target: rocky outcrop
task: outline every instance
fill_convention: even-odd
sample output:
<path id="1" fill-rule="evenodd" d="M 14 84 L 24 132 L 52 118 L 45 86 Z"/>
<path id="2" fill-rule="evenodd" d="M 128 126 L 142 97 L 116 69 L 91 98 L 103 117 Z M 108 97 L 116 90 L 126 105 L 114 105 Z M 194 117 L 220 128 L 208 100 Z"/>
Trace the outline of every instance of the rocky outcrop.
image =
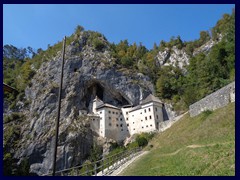
<path id="1" fill-rule="evenodd" d="M 189 58 L 187 54 L 184 50 L 185 49 L 179 49 L 175 46 L 174 45 L 171 49 L 167 48 L 162 52 L 163 51 L 159 51 L 156 57 L 157 65 L 160 66 L 170 66 L 178 67 L 182 69 L 185 69 L 185 66 L 189 64 Z"/>
<path id="2" fill-rule="evenodd" d="M 112 64 L 113 60 L 108 50 L 107 44 L 104 49 L 98 51 L 91 46 L 86 44 L 86 36 L 80 36 L 78 46 L 75 47 L 76 42 L 69 45 L 66 49 L 66 56 L 65 61 L 62 94 L 62 100 L 60 124 L 59 141 L 57 160 L 57 170 L 74 166 L 79 165 L 90 152 L 96 138 L 89 125 L 89 118 L 83 115 L 79 115 L 79 111 L 84 110 L 91 113 L 92 107 L 92 101 L 96 95 L 105 102 L 119 107 L 129 104 L 136 105 L 143 98 L 153 92 L 153 86 L 148 77 L 138 73 L 130 73 L 126 71 L 121 71 Z M 57 112 L 57 103 L 61 62 L 61 53 L 59 52 L 57 56 L 51 60 L 42 64 L 31 82 L 31 87 L 26 88 L 25 93 L 30 105 L 29 109 L 24 110 L 27 119 L 22 127 L 22 140 L 20 141 L 18 150 L 15 154 L 15 158 L 22 159 L 28 157 L 30 165 L 30 171 L 39 175 L 50 173 L 52 168 L 53 139 L 55 123 Z"/>
<path id="3" fill-rule="evenodd" d="M 186 66 L 190 64 L 189 63 L 190 58 L 188 54 L 186 52 L 184 48 L 180 49 L 179 49 L 175 46 L 174 45 L 171 49 L 166 47 L 164 51 L 159 51 L 156 57 L 156 65 L 159 66 L 171 66 L 178 67 L 184 71 L 186 71 Z M 222 36 L 223 35 L 219 34 L 217 40 L 213 41 L 215 40 L 211 39 L 204 44 L 198 48 L 197 48 L 194 50 L 192 55 L 195 56 L 200 53 L 208 53 L 214 45 L 221 41 L 222 40 Z"/>
<path id="4" fill-rule="evenodd" d="M 194 56 L 202 52 L 202 53 L 206 53 L 210 51 L 210 50 L 213 46 L 215 43 L 212 39 L 200 47 L 194 50 L 193 55 Z"/>
<path id="5" fill-rule="evenodd" d="M 221 41 L 222 40 L 222 36 L 223 35 L 219 34 L 217 40 L 213 41 L 215 40 L 211 39 L 207 42 L 198 48 L 194 50 L 193 55 L 194 56 L 195 56 L 200 53 L 208 53 L 214 45 Z"/>

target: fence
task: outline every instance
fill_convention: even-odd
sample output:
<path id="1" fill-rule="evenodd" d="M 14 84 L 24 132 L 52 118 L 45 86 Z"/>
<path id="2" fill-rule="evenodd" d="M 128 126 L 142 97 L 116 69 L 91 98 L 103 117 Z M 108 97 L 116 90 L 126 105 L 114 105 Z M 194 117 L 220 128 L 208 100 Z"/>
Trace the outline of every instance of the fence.
<path id="1" fill-rule="evenodd" d="M 108 175 L 123 164 L 134 157 L 140 153 L 141 149 L 142 148 L 139 147 L 132 149 L 115 154 L 94 162 L 90 162 L 90 161 L 82 165 L 71 168 L 66 169 L 58 171 L 56 171 L 55 175 L 58 176 L 101 176 Z M 42 176 L 51 176 L 51 174 L 46 174 Z"/>

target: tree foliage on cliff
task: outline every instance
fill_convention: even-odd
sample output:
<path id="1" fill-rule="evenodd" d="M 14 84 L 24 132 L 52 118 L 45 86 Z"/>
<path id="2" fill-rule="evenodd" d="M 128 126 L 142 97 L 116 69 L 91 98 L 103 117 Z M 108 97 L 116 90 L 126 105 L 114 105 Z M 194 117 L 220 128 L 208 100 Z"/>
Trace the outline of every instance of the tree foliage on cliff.
<path id="1" fill-rule="evenodd" d="M 198 100 L 208 94 L 232 81 L 235 77 L 235 11 L 233 10 L 232 15 L 224 14 L 222 18 L 216 24 L 211 31 L 201 31 L 199 39 L 187 42 L 183 42 L 180 36 L 170 38 L 170 42 L 160 41 L 159 46 L 155 43 L 150 51 L 142 44 L 129 44 L 128 40 L 121 40 L 118 44 L 108 43 L 106 38 L 101 33 L 90 31 L 85 31 L 82 26 L 77 26 L 74 33 L 67 38 L 67 46 L 73 42 L 91 47 L 97 51 L 102 52 L 107 48 L 115 59 L 115 63 L 118 68 L 124 68 L 134 72 L 139 72 L 149 76 L 156 87 L 156 91 L 159 97 L 163 99 L 173 100 L 180 99 L 184 101 L 186 106 Z M 18 89 L 23 92 L 27 85 L 31 85 L 30 82 L 36 71 L 40 66 L 42 62 L 46 61 L 57 55 L 62 47 L 62 42 L 58 42 L 54 46 L 49 45 L 47 50 L 38 49 L 36 53 L 32 48 L 17 48 L 11 45 L 5 45 L 3 49 L 4 59 L 3 57 L 4 82 Z M 164 51 L 167 47 L 170 52 L 173 46 L 179 49 L 184 49 L 191 58 L 190 64 L 187 68 L 187 73 L 183 74 L 180 69 L 171 67 L 159 67 L 156 63 L 156 57 L 159 51 Z M 221 37 L 223 39 L 213 47 L 208 54 L 199 54 L 193 57 L 193 51 L 207 42 L 212 38 L 215 41 Z M 194 89 L 197 92 L 191 93 Z M 83 40 L 79 40 L 82 35 Z"/>

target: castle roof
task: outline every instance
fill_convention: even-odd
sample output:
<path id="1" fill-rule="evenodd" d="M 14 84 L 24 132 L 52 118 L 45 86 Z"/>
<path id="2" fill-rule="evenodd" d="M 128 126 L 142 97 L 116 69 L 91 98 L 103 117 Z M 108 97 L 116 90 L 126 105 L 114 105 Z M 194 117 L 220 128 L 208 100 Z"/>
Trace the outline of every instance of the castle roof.
<path id="1" fill-rule="evenodd" d="M 135 111 L 136 110 L 141 109 L 141 105 L 136 105 L 138 106 L 133 107 L 129 112 Z"/>
<path id="2" fill-rule="evenodd" d="M 117 107 L 109 104 L 107 103 L 103 103 L 105 104 L 102 104 L 95 108 L 98 109 L 106 107 L 116 109 L 120 110 L 118 109 L 121 109 Z"/>
<path id="3" fill-rule="evenodd" d="M 162 103 L 162 101 L 158 98 L 154 96 L 151 94 L 149 95 L 143 100 L 141 104 L 146 104 L 152 102 Z"/>

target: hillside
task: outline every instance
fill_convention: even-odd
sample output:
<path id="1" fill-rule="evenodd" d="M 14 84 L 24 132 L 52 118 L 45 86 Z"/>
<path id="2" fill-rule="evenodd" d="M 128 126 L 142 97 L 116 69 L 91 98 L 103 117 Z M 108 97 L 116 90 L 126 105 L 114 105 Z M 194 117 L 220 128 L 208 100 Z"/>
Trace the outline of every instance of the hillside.
<path id="1" fill-rule="evenodd" d="M 232 103 L 225 107 L 212 112 L 211 111 L 207 111 L 191 119 L 188 114 L 186 115 L 169 129 L 162 133 L 161 133 L 154 137 L 145 150 L 150 150 L 150 152 L 138 160 L 119 175 L 130 175 L 145 176 L 149 175 L 154 176 L 163 176 L 206 175 L 235 175 L 235 103 Z"/>
<path id="2" fill-rule="evenodd" d="M 57 169 L 61 169 L 79 165 L 89 157 L 96 145 L 101 146 L 102 153 L 105 141 L 99 141 L 100 137 L 92 133 L 89 123 L 91 118 L 82 112 L 91 112 L 93 101 L 96 95 L 105 102 L 120 108 L 127 105 L 137 105 L 150 94 L 157 96 L 164 104 L 167 112 L 174 116 L 186 112 L 191 104 L 231 82 L 235 79 L 235 9 L 231 14 L 226 14 L 208 31 L 201 31 L 199 39 L 187 42 L 182 40 L 180 36 L 172 37 L 169 42 L 160 41 L 159 45 L 154 44 L 152 49 L 148 50 L 143 44 L 129 44 L 128 40 L 122 40 L 118 44 L 110 43 L 104 35 L 95 31 L 85 30 L 81 25 L 77 26 L 73 34 L 66 38 L 66 45 L 62 97 L 57 164 Z M 4 175 L 27 175 L 31 173 L 41 175 L 52 171 L 52 148 L 54 140 L 54 128 L 57 112 L 57 106 L 61 60 L 62 60 L 62 40 L 45 50 L 39 49 L 35 52 L 31 47 L 18 49 L 12 45 L 3 45 L 3 82 L 17 89 L 19 93 L 12 93 L 4 92 L 4 131 L 3 135 Z M 174 146 L 173 152 L 179 148 Z M 101 153 L 97 158 L 101 158 Z"/>

